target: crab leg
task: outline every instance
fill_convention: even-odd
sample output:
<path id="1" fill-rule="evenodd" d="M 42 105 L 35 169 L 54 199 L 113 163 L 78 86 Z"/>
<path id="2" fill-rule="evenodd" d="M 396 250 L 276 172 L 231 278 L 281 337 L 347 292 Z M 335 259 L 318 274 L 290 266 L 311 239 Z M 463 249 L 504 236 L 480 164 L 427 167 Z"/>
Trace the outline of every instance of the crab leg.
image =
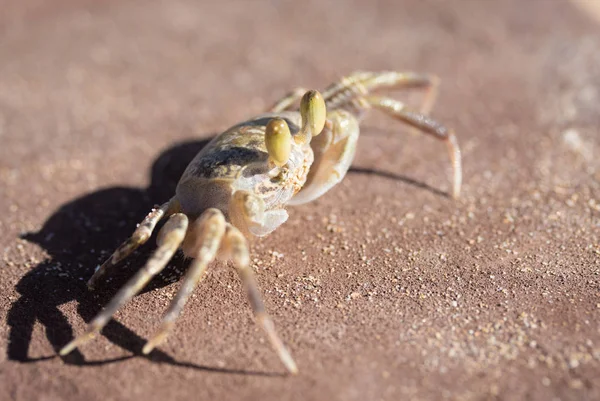
<path id="1" fill-rule="evenodd" d="M 461 154 L 459 146 L 453 131 L 447 128 L 433 119 L 422 114 L 409 109 L 401 102 L 393 99 L 382 97 L 369 96 L 365 100 L 373 107 L 383 111 L 392 116 L 425 133 L 433 136 L 437 139 L 445 141 L 447 145 L 453 169 L 453 186 L 452 195 L 454 199 L 459 198 L 462 180 L 462 169 Z"/>
<path id="2" fill-rule="evenodd" d="M 323 94 L 328 108 L 339 107 L 346 103 L 359 100 L 355 96 L 363 95 L 381 88 L 424 88 L 427 90 L 426 95 L 420 110 L 421 114 L 429 114 L 437 97 L 437 94 L 440 81 L 438 77 L 433 75 L 408 72 L 400 72 L 388 71 L 379 73 L 365 72 L 356 72 L 342 79 L 338 82 L 328 87 Z"/>
<path id="3" fill-rule="evenodd" d="M 132 235 L 100 266 L 96 270 L 92 277 L 88 280 L 87 284 L 89 289 L 93 289 L 96 283 L 109 269 L 128 256 L 140 246 L 144 244 L 150 237 L 156 225 L 164 215 L 175 212 L 174 202 L 170 201 L 151 211 L 138 226 Z"/>
<path id="4" fill-rule="evenodd" d="M 232 225 L 228 225 L 224 241 L 225 248 L 233 262 L 236 269 L 247 290 L 250 303 L 256 319 L 258 323 L 266 333 L 273 347 L 288 371 L 292 374 L 296 374 L 298 371 L 297 367 L 291 355 L 276 332 L 273 322 L 266 311 L 260 293 L 253 271 L 249 264 L 250 261 L 247 241 L 239 230 Z"/>
<path id="5" fill-rule="evenodd" d="M 185 251 L 189 255 L 196 255 L 184 279 L 182 286 L 163 317 L 160 328 L 157 332 L 144 346 L 142 352 L 146 354 L 150 353 L 153 349 L 165 340 L 189 297 L 196 286 L 204 277 L 208 264 L 213 261 L 216 256 L 220 243 L 225 231 L 225 219 L 221 211 L 217 209 L 207 209 L 193 224 L 190 230 L 190 240 L 186 240 L 186 244 L 183 245 L 185 250 L 188 245 L 188 241 L 194 241 L 191 245 L 191 249 Z"/>
<path id="6" fill-rule="evenodd" d="M 158 247 L 146 264 L 115 296 L 103 311 L 96 316 L 90 323 L 85 333 L 79 336 L 70 342 L 60 350 L 60 355 L 65 355 L 69 353 L 74 349 L 92 339 L 108 322 L 116 311 L 120 307 L 139 293 L 148 282 L 165 267 L 183 240 L 185 236 L 188 224 L 188 218 L 183 214 L 177 213 L 172 215 L 160 231 L 157 239 Z"/>
<path id="7" fill-rule="evenodd" d="M 429 114 L 437 97 L 440 81 L 438 77 L 434 75 L 409 72 L 399 72 L 389 71 L 387 72 L 376 73 L 364 72 L 356 73 L 356 75 L 361 77 L 361 82 L 365 89 L 370 92 L 382 88 L 400 88 L 404 89 L 415 88 L 426 88 L 425 98 L 420 109 L 420 114 Z"/>
<path id="8" fill-rule="evenodd" d="M 429 114 L 436 99 L 440 80 L 437 76 L 429 74 L 425 74 L 410 72 L 405 72 L 387 71 L 378 73 L 358 71 L 342 79 L 338 82 L 330 86 L 323 92 L 323 96 L 329 107 L 334 106 L 331 102 L 335 99 L 344 102 L 350 100 L 355 94 L 365 94 L 383 87 L 388 88 L 424 88 L 427 90 L 425 99 L 420 110 L 424 114 Z M 307 90 L 300 86 L 289 93 L 269 109 L 270 112 L 279 112 L 292 109 L 292 106 L 299 101 Z M 338 101 L 334 104 L 338 106 Z"/>

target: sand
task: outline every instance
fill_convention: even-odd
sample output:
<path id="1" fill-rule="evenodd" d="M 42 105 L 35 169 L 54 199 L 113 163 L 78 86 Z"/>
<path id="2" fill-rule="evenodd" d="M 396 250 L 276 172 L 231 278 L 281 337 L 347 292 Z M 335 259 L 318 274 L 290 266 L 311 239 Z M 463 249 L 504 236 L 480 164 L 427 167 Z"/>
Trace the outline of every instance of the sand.
<path id="1" fill-rule="evenodd" d="M 53 1 L 27 1 L 4 3 L 0 23 L 0 350 L 0 399 L 5 400 L 439 400 L 598 400 L 600 369 L 600 112 L 600 20 L 591 7 L 564 1 L 339 1 L 335 2 Z M 186 263 L 180 256 L 144 292 L 120 310 L 97 339 L 63 359 L 54 353 L 74 337 L 144 261 L 155 245 L 152 240 L 92 294 L 84 282 L 154 204 L 168 200 L 184 167 L 211 136 L 260 112 L 297 85 L 320 89 L 355 69 L 420 71 L 439 74 L 443 84 L 432 116 L 456 131 L 464 156 L 464 186 L 460 201 L 449 198 L 451 168 L 443 142 L 412 133 L 403 125 L 373 111 L 364 122 L 354 165 L 342 183 L 313 203 L 289 209 L 290 220 L 270 236 L 252 243 L 252 260 L 267 308 L 300 367 L 300 375 L 290 378 L 255 323 L 238 277 L 226 266 L 217 262 L 194 294 L 167 343 L 147 357 L 140 353 L 177 288 Z M 415 90 L 389 93 L 417 107 L 422 95 Z"/>

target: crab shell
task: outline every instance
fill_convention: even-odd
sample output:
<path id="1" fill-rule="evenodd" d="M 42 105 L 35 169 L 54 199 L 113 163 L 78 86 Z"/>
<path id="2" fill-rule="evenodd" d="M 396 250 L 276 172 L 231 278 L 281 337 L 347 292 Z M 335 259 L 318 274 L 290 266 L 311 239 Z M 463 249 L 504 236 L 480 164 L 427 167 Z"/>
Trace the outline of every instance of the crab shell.
<path id="1" fill-rule="evenodd" d="M 309 170 L 314 160 L 313 151 L 309 143 L 302 143 L 292 140 L 292 147 L 288 163 L 283 167 L 278 167 L 269 161 L 269 157 L 265 143 L 265 133 L 267 122 L 276 117 L 283 118 L 288 125 L 293 138 L 300 131 L 301 117 L 299 112 L 282 112 L 264 114 L 232 127 L 216 137 L 193 159 L 183 174 L 176 188 L 176 198 L 180 204 L 182 212 L 191 217 L 199 216 L 205 209 L 214 208 L 220 209 L 229 221 L 233 209 L 237 205 L 233 201 L 235 192 L 244 191 L 254 195 L 264 202 L 264 211 L 282 209 L 295 194 L 301 190 L 306 181 Z"/>

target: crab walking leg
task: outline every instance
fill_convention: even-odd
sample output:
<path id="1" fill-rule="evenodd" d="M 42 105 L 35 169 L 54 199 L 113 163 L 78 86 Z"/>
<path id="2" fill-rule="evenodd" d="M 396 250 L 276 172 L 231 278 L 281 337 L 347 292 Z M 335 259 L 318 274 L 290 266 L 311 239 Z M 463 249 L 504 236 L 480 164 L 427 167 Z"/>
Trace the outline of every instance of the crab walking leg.
<path id="1" fill-rule="evenodd" d="M 363 97 L 367 95 L 368 93 L 367 89 L 363 86 L 360 78 L 355 74 L 342 78 L 337 82 L 332 84 L 326 88 L 322 95 L 328 110 L 332 110 L 338 108 L 343 108 L 347 109 L 351 106 L 358 112 L 368 107 Z"/>
<path id="2" fill-rule="evenodd" d="M 239 230 L 232 225 L 228 225 L 224 241 L 224 246 L 231 258 L 237 271 L 247 290 L 250 303 L 257 321 L 266 333 L 273 347 L 288 371 L 292 374 L 296 374 L 298 371 L 297 367 L 291 355 L 276 332 L 273 322 L 266 312 L 252 269 L 249 264 L 250 261 L 247 241 Z"/>
<path id="3" fill-rule="evenodd" d="M 457 140 L 453 131 L 445 127 L 431 118 L 420 113 L 407 109 L 403 103 L 390 98 L 370 96 L 366 98 L 367 102 L 373 107 L 383 111 L 417 129 L 438 139 L 446 142 L 448 148 L 453 170 L 453 185 L 452 196 L 456 199 L 459 197 L 462 183 L 462 169 L 461 152 Z"/>
<path id="4" fill-rule="evenodd" d="M 269 109 L 270 112 L 280 112 L 284 111 L 289 110 L 294 103 L 298 102 L 307 91 L 306 88 L 298 87 L 284 97 L 277 101 L 278 102 Z"/>
<path id="5" fill-rule="evenodd" d="M 147 241 L 151 236 L 156 225 L 166 213 L 175 213 L 174 201 L 170 201 L 151 211 L 138 226 L 130 238 L 125 241 L 102 265 L 98 267 L 92 277 L 88 280 L 87 284 L 89 289 L 93 289 L 96 283 L 107 271 L 110 268 L 131 254 L 136 249 Z"/>
<path id="6" fill-rule="evenodd" d="M 438 89 L 440 81 L 438 77 L 433 75 L 408 72 L 400 72 L 390 71 L 375 73 L 358 71 L 329 86 L 323 93 L 326 103 L 329 108 L 342 107 L 346 104 L 351 104 L 356 103 L 360 108 L 360 96 L 382 88 L 400 88 L 404 89 L 413 88 L 422 88 L 426 89 L 426 94 L 420 110 L 422 114 L 429 114 L 437 97 Z"/>
<path id="7" fill-rule="evenodd" d="M 60 350 L 60 355 L 65 355 L 69 353 L 74 349 L 90 340 L 106 325 L 118 308 L 127 302 L 140 292 L 147 283 L 164 268 L 182 242 L 185 236 L 188 224 L 188 218 L 183 214 L 177 213 L 172 215 L 164 226 L 160 231 L 157 239 L 158 247 L 152 256 L 141 270 L 121 288 L 105 309 L 92 320 L 84 333 L 73 340 Z"/>
<path id="8" fill-rule="evenodd" d="M 403 72 L 388 71 L 380 73 L 360 72 L 355 73 L 367 91 L 371 92 L 381 88 L 388 88 L 392 89 L 397 88 L 407 89 L 412 88 L 423 88 L 427 91 L 420 109 L 420 113 L 425 114 L 429 114 L 437 98 L 439 88 L 440 80 L 437 76 L 429 74 L 425 74 L 410 72 Z"/>
<path id="9" fill-rule="evenodd" d="M 190 237 L 193 242 L 188 249 L 188 244 L 184 244 L 184 252 L 188 255 L 195 255 L 195 258 L 187 272 L 181 287 L 178 293 L 169 306 L 168 310 L 163 317 L 160 328 L 157 332 L 144 346 L 142 352 L 146 354 L 150 353 L 153 349 L 165 340 L 189 297 L 196 286 L 204 277 L 208 264 L 212 262 L 216 256 L 220 243 L 225 231 L 225 218 L 220 210 L 211 208 L 206 210 L 191 227 Z"/>

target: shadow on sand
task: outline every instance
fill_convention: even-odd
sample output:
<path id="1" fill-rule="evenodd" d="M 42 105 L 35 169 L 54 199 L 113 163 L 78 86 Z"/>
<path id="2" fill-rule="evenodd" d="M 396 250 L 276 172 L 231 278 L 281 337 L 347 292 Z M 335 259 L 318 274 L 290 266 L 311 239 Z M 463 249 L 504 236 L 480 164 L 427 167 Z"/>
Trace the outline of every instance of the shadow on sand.
<path id="1" fill-rule="evenodd" d="M 146 189 L 115 187 L 100 190 L 83 196 L 65 204 L 51 215 L 39 232 L 24 234 L 23 238 L 44 248 L 50 257 L 21 278 L 16 288 L 21 297 L 11 306 L 7 321 L 10 330 L 7 355 L 10 360 L 28 363 L 58 358 L 55 354 L 37 358 L 29 358 L 29 349 L 35 322 L 43 324 L 47 338 L 56 352 L 74 337 L 74 333 L 65 315 L 60 311 L 59 306 L 74 300 L 78 306 L 78 312 L 86 322 L 92 319 L 143 262 L 154 246 L 154 241 L 150 241 L 124 263 L 123 267 L 111 271 L 110 285 L 103 285 L 95 292 L 88 292 L 85 282 L 91 275 L 95 266 L 104 261 L 115 248 L 134 230 L 135 226 L 152 207 L 172 197 L 177 181 L 196 153 L 208 143 L 209 139 L 182 142 L 162 152 L 152 165 L 150 186 Z M 113 343 L 129 351 L 133 355 L 97 361 L 88 361 L 78 349 L 62 359 L 65 363 L 83 366 L 94 366 L 118 362 L 135 357 L 143 357 L 158 363 L 163 363 L 211 372 L 273 376 L 282 375 L 273 373 L 232 370 L 198 365 L 187 362 L 180 362 L 160 350 L 154 350 L 149 356 L 141 353 L 145 340 L 113 318 L 100 333 Z M 160 275 L 155 278 L 144 291 L 150 291 L 164 286 L 179 279 L 186 266 L 184 259 L 176 256 L 170 266 Z M 372 174 L 404 182 L 443 195 L 447 195 L 424 184 L 403 176 L 365 168 L 352 168 L 349 173 Z"/>

